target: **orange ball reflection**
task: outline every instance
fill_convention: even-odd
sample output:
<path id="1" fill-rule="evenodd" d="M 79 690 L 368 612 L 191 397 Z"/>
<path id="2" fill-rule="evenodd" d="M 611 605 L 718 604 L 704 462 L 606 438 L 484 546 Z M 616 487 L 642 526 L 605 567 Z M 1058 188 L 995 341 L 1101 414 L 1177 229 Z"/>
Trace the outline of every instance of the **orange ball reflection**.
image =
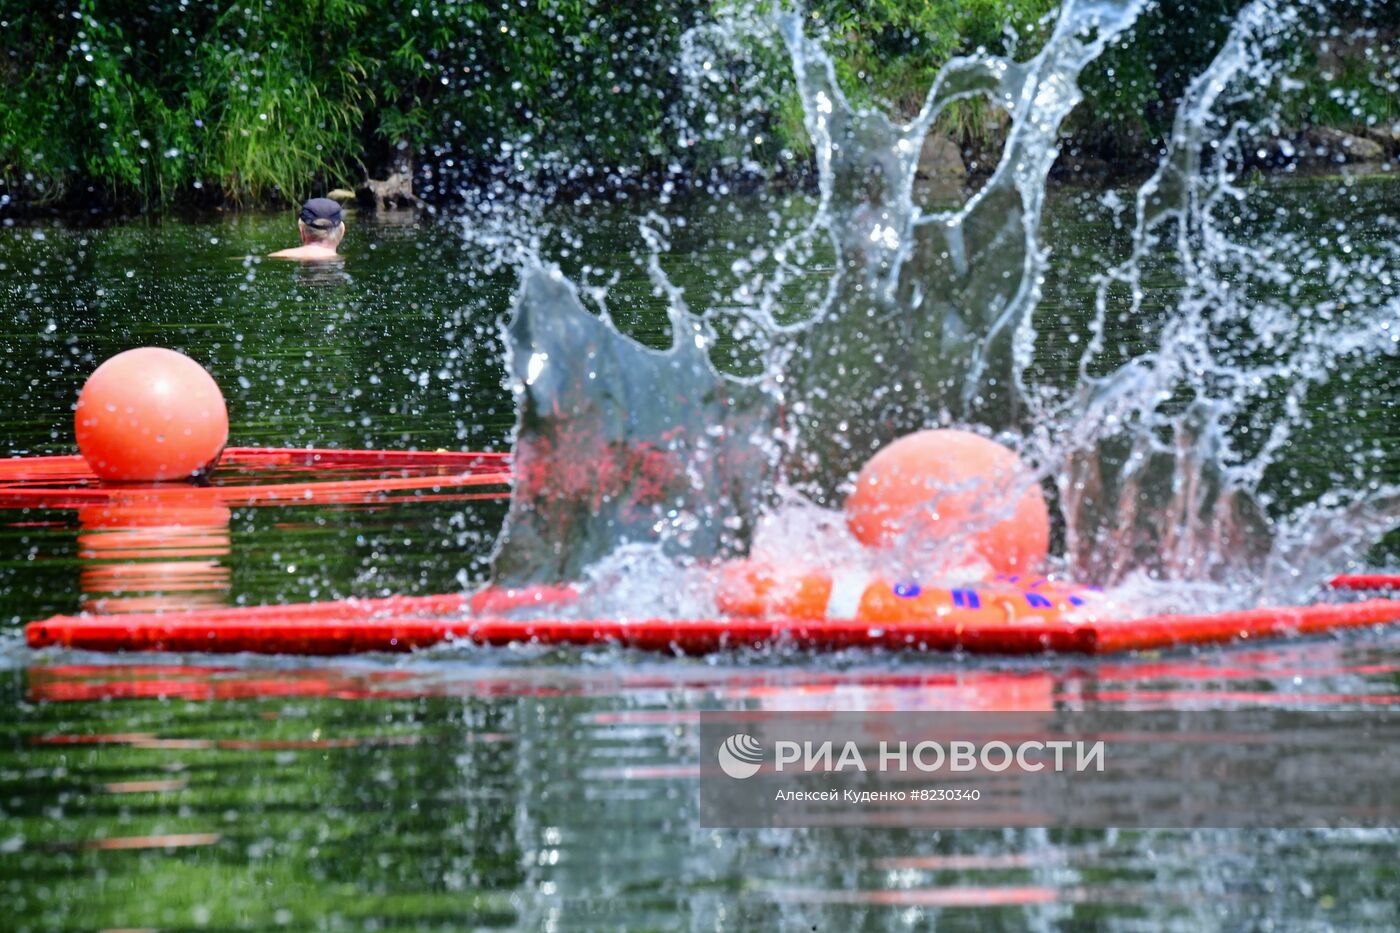
<path id="1" fill-rule="evenodd" d="M 230 553 L 230 510 L 222 505 L 129 501 L 81 508 L 78 513 L 81 530 L 78 537 L 83 611 L 96 614 L 109 614 L 214 608 L 227 604 L 231 585 L 230 570 L 220 561 Z"/>

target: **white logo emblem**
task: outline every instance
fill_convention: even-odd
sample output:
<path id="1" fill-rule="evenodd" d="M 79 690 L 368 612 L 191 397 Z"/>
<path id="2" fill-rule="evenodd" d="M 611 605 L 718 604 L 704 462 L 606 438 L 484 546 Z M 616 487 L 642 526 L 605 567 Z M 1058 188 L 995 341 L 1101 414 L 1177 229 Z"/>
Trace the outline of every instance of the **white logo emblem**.
<path id="1" fill-rule="evenodd" d="M 754 776 L 760 769 L 763 762 L 763 748 L 760 742 L 749 734 L 737 733 L 727 738 L 718 749 L 717 754 L 719 765 L 726 775 L 735 779 L 744 779 Z"/>

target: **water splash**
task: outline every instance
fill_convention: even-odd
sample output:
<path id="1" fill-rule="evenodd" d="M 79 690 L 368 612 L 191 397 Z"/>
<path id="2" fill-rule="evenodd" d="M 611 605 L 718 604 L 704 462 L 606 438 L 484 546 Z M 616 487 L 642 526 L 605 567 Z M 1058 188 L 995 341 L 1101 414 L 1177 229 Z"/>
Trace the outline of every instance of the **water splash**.
<path id="1" fill-rule="evenodd" d="M 771 461 L 762 454 L 768 432 L 767 409 L 752 391 L 724 380 L 707 359 L 707 332 L 686 312 L 679 293 L 671 295 L 673 345 L 665 351 L 653 350 L 620 336 L 605 313 L 598 317 L 587 312 L 576 289 L 556 268 L 527 264 L 508 335 L 509 362 L 520 417 L 513 455 L 514 486 L 507 524 L 493 559 L 496 578 L 508 582 L 581 579 L 584 570 L 625 544 L 664 540 L 675 552 L 714 555 L 734 546 L 736 534 L 746 528 L 756 503 L 751 492 L 760 486 Z"/>
<path id="2" fill-rule="evenodd" d="M 1268 191 L 1244 188 L 1238 179 L 1251 151 L 1284 132 L 1277 113 L 1320 5 L 1293 6 L 1260 0 L 1245 6 L 1212 64 L 1191 83 L 1178 110 L 1168 148 L 1157 170 L 1138 192 L 1131 255 L 1099 278 L 1094 319 L 1072 398 L 1058 412 L 1042 407 L 1037 420 L 1067 438 L 1050 457 L 1066 516 L 1067 566 L 1072 573 L 1110 585 L 1133 577 L 1223 585 L 1236 603 L 1303 599 L 1340 568 L 1350 565 L 1400 519 L 1400 487 L 1382 484 L 1358 461 L 1357 488 L 1333 490 L 1303 508 L 1284 510 L 1264 489 L 1265 474 L 1288 458 L 1289 444 L 1310 421 L 1308 396 L 1352 365 L 1396 355 L 1400 298 L 1388 287 L 1391 255 L 1332 254 L 1313 239 L 1289 231 L 1287 213 L 1271 209 Z M 1093 375 L 1110 315 L 1151 326 L 1144 306 L 1146 269 L 1160 277 L 1165 256 L 1183 283 L 1158 329 L 1155 348 L 1102 376 Z M 1327 292 L 1317 296 L 1315 272 L 1326 269 Z"/>
<path id="3" fill-rule="evenodd" d="M 790 15 L 780 19 L 815 148 L 822 192 L 816 221 L 835 250 L 837 270 L 826 300 L 804 327 L 804 339 L 778 361 L 790 375 L 787 391 L 797 410 L 799 475 L 815 478 L 818 496 L 894 436 L 934 423 L 979 424 L 995 430 L 1024 426 L 1022 376 L 1033 340 L 1030 313 L 1038 301 L 1047 256 L 1038 236 L 1048 174 L 1057 154 L 1056 142 L 1062 123 L 1082 97 L 1075 82 L 1083 68 L 1135 21 L 1145 5 L 1140 2 L 1066 4 L 1042 52 L 1024 63 L 988 56 L 956 58 L 940 71 L 916 119 L 897 125 L 881 112 L 853 108 L 839 89 L 831 60 Z M 1010 114 L 1011 128 L 999 166 L 985 185 L 956 210 L 925 213 L 914 200 L 914 175 L 925 136 L 949 103 L 983 94 Z M 837 391 L 829 390 L 833 371 L 841 374 Z"/>
<path id="4" fill-rule="evenodd" d="M 835 504 L 868 454 L 906 431 L 933 425 L 970 426 L 1016 447 L 1058 491 L 1066 539 L 1060 570 L 1094 582 L 1196 584 L 1217 605 L 1300 598 L 1400 520 L 1400 492 L 1377 482 L 1372 456 L 1360 482 L 1291 506 L 1260 490 L 1307 417 L 1309 395 L 1347 365 L 1397 351 L 1393 245 L 1339 253 L 1294 232 L 1238 179 L 1254 145 L 1282 136 L 1281 110 L 1304 37 L 1324 5 L 1247 4 L 1214 61 L 1187 89 L 1161 166 L 1137 193 L 1130 251 L 1101 275 L 1075 384 L 1067 389 L 1029 382 L 1036 341 L 1033 318 L 1052 259 L 1041 232 L 1047 185 L 1063 123 L 1080 100 L 1078 77 L 1111 44 L 1130 33 L 1144 2 L 1066 3 L 1039 54 L 1023 62 L 983 54 L 955 59 L 942 68 L 916 117 L 906 124 L 850 103 L 837 83 L 832 61 L 796 14 L 732 16 L 687 38 L 686 52 L 710 79 L 718 52 L 784 47 L 816 158 L 820 192 L 808 222 L 734 262 L 734 300 L 694 313 L 664 269 L 669 228 L 654 216 L 643 227 L 652 286 L 667 303 L 673 342 L 667 351 L 649 350 L 617 332 L 605 312 L 594 315 L 560 272 L 527 249 L 508 342 L 518 405 L 517 488 L 493 569 L 501 582 L 577 579 L 621 546 L 657 544 L 664 554 L 706 559 L 743 550 L 756 527 L 793 524 L 781 515 L 799 495 L 806 510 Z M 915 172 L 923 140 L 950 102 L 983 95 L 1007 111 L 1011 125 L 1000 164 L 985 185 L 952 210 L 929 209 L 916 192 Z M 744 338 L 757 363 L 751 375 L 722 374 L 712 361 L 718 333 Z M 1105 333 L 1125 323 L 1148 334 L 1153 347 L 1135 358 L 1114 361 Z M 1147 306 L 1144 277 L 1167 266 L 1179 283 L 1167 309 Z M 805 514 L 806 541 L 833 543 L 828 521 Z"/>

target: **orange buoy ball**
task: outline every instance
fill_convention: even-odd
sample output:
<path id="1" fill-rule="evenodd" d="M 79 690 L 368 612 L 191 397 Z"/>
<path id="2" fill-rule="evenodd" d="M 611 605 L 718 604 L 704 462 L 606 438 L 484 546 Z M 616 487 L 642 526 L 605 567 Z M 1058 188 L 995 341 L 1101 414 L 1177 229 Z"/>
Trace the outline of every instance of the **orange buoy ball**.
<path id="1" fill-rule="evenodd" d="M 94 473 L 103 480 L 129 482 L 184 480 L 212 469 L 227 443 L 228 419 L 224 399 L 216 382 L 204 368 L 184 354 L 161 348 L 145 347 L 122 352 L 107 360 L 93 372 L 80 392 L 75 413 L 75 434 L 80 451 Z"/>
<path id="2" fill-rule="evenodd" d="M 904 437 L 879 450 L 862 468 L 845 508 L 849 529 L 866 546 L 886 548 L 897 545 L 932 549 L 944 545 L 966 549 L 968 558 L 986 563 L 994 572 L 1016 574 L 1036 571 L 1046 558 L 1049 542 L 1049 513 L 1040 488 L 1014 452 L 996 442 L 962 430 L 924 430 Z"/>

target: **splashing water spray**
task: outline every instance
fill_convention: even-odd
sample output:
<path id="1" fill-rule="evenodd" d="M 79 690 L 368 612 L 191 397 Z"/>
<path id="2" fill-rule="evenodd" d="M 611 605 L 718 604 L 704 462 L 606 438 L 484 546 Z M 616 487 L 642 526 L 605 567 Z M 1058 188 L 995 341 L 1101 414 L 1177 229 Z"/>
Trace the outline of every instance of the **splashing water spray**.
<path id="1" fill-rule="evenodd" d="M 831 510 L 851 490 L 854 473 L 879 447 L 922 427 L 960 427 L 998 439 L 1035 466 L 1020 482 L 1053 489 L 1063 529 L 1055 573 L 1112 588 L 1125 612 L 1236 608 L 1305 598 L 1400 522 L 1400 487 L 1380 481 L 1380 454 L 1358 448 L 1353 482 L 1297 504 L 1261 491 L 1310 417 L 1308 398 L 1348 369 L 1395 357 L 1400 346 L 1395 237 L 1335 247 L 1291 230 L 1289 214 L 1240 182 L 1253 150 L 1282 135 L 1278 103 L 1295 90 L 1289 75 L 1326 3 L 1253 2 L 1243 7 L 1213 62 L 1187 87 L 1160 164 L 1129 205 L 1110 191 L 1103 204 L 1131 218 L 1128 255 L 1102 266 L 1071 386 L 1031 378 L 1038 347 L 1033 317 L 1055 257 L 1041 238 L 1048 178 L 1064 123 L 1081 99 L 1078 77 L 1108 46 L 1129 36 L 1145 2 L 1066 2 L 1038 54 L 1024 61 L 981 54 L 950 60 L 937 75 L 917 115 L 906 124 L 849 102 L 820 43 L 805 32 L 801 13 L 736 10 L 686 36 L 682 66 L 699 102 L 728 62 L 741 95 L 762 99 L 753 61 L 785 50 L 818 167 L 818 196 L 804 224 L 778 218 L 770 240 L 734 262 L 732 300 L 694 311 L 665 271 L 672 225 L 654 214 L 642 226 L 649 280 L 667 305 L 672 344 L 653 350 L 620 333 L 607 313 L 607 288 L 577 286 L 541 254 L 539 235 L 515 233 L 492 244 L 520 268 L 521 282 L 505 341 L 517 410 L 513 501 L 492 565 L 497 584 L 605 581 L 579 611 L 680 616 L 712 609 L 700 579 L 710 561 L 749 552 L 888 566 L 889 572 L 932 579 L 955 572 L 932 550 L 910 546 L 882 556 L 861 551 Z M 946 210 L 922 203 L 915 174 L 923 141 L 950 103 L 976 95 L 992 100 L 1011 120 L 1000 163 L 978 191 Z M 1108 334 L 1129 327 L 1145 342 L 1139 354 L 1117 353 Z M 1177 282 L 1166 307 L 1148 297 L 1148 277 Z M 747 365 L 721 368 L 736 343 Z"/>

